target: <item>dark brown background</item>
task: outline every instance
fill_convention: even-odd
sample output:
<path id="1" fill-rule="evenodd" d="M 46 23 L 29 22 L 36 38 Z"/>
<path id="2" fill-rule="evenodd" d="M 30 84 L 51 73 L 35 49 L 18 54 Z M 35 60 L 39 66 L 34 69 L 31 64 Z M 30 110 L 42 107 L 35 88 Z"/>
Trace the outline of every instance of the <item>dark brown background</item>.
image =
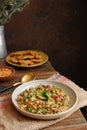
<path id="1" fill-rule="evenodd" d="M 7 23 L 5 27 L 5 31 L 7 46 L 8 50 L 11 51 L 21 50 L 28 49 L 40 49 L 42 50 L 49 55 L 49 58 L 51 62 L 55 69 L 59 71 L 62 74 L 66 76 L 82 87 L 84 87 L 87 91 L 87 80 L 86 76 L 87 72 L 87 33 L 87 4 L 86 0 L 31 0 L 30 4 L 21 12 L 18 12 L 13 15 L 9 23 Z"/>

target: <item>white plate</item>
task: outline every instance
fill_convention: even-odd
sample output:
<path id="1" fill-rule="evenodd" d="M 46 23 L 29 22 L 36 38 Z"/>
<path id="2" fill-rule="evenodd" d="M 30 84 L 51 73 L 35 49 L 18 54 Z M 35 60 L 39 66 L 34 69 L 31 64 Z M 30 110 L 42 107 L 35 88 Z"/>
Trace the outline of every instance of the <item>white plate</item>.
<path id="1" fill-rule="evenodd" d="M 41 119 L 51 119 L 60 118 L 64 116 L 74 109 L 77 103 L 78 99 L 76 92 L 70 87 L 66 85 L 55 81 L 49 80 L 33 80 L 35 81 L 31 81 L 23 84 L 18 87 L 13 91 L 12 96 L 12 102 L 15 107 L 18 111 L 24 115 L 32 118 Z M 30 88 L 31 87 L 35 87 L 40 84 L 47 85 L 48 85 L 48 84 L 52 86 L 52 85 L 57 86 L 61 88 L 66 92 L 70 99 L 70 103 L 69 107 L 66 111 L 55 114 L 48 114 L 44 115 L 40 114 L 35 114 L 28 112 L 25 111 L 20 109 L 17 103 L 16 98 L 17 100 L 17 95 L 22 92 L 26 89 Z"/>

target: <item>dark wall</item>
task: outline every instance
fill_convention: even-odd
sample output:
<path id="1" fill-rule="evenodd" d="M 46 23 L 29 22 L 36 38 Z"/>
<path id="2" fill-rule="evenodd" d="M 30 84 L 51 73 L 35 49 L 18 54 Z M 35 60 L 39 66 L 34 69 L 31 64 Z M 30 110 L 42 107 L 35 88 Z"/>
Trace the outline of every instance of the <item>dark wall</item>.
<path id="1" fill-rule="evenodd" d="M 6 31 L 6 38 L 8 50 L 13 51 L 17 50 L 30 49 L 40 49 L 42 50 L 49 55 L 49 58 L 52 63 L 52 64 L 56 70 L 57 70 L 62 74 L 66 76 L 82 87 L 86 89 L 87 85 L 86 75 L 87 73 L 87 37 L 86 39 L 87 31 L 87 4 L 85 0 L 74 0 L 76 1 L 70 0 L 31 0 L 30 4 L 21 12 L 16 12 L 10 21 L 5 27 Z"/>

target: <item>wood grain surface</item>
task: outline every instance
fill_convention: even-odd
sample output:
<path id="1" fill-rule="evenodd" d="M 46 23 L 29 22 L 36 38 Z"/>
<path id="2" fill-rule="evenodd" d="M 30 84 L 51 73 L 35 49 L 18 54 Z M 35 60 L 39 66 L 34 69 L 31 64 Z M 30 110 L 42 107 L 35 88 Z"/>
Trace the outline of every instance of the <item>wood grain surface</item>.
<path id="1" fill-rule="evenodd" d="M 48 62 L 43 65 L 39 66 L 40 67 L 30 68 L 32 69 L 28 68 L 23 68 L 15 67 L 13 66 L 16 72 L 13 78 L 14 79 L 9 80 L 11 81 L 5 82 L 0 83 L 2 84 L 6 87 L 7 85 L 11 85 L 19 81 L 20 81 L 21 77 L 26 73 L 30 72 L 30 71 L 35 73 L 36 77 L 36 79 L 44 79 L 50 77 L 54 72 L 55 74 L 55 71 L 50 62 L 49 60 Z M 83 115 L 79 109 L 78 111 L 77 111 L 71 115 L 71 116 L 66 119 L 64 119 L 64 120 L 57 123 L 49 127 L 44 129 L 45 130 L 86 130 L 87 128 L 87 123 Z M 9 66 L 10 65 L 5 62 L 5 59 L 0 59 L 0 65 L 5 65 Z M 4 96 L 3 95 L 8 93 L 12 91 L 8 91 L 8 92 L 0 94 L 0 96 Z"/>

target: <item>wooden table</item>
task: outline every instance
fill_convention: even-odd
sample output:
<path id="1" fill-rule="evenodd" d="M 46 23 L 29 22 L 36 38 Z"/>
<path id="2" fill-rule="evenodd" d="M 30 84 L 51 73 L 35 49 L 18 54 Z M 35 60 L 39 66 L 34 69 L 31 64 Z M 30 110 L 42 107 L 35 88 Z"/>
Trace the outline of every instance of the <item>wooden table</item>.
<path id="1" fill-rule="evenodd" d="M 34 68 L 21 68 L 15 67 L 13 68 L 17 71 L 16 72 L 14 76 L 10 81 L 1 83 L 5 86 L 10 85 L 11 85 L 19 81 L 20 81 L 21 78 L 25 73 L 30 72 L 30 71 L 35 73 L 36 75 L 36 79 L 44 79 L 50 77 L 55 71 L 50 62 L 48 60 L 48 62 L 41 66 Z M 44 129 L 45 130 L 87 130 L 87 124 L 86 120 L 80 110 L 77 111 L 71 115 L 71 116 L 64 120 L 53 125 L 49 127 Z M 9 66 L 5 61 L 5 59 L 0 59 L 0 67 L 1 65 L 5 65 Z M 3 93 L 1 94 L 0 95 L 1 96 L 2 96 L 7 93 Z"/>

